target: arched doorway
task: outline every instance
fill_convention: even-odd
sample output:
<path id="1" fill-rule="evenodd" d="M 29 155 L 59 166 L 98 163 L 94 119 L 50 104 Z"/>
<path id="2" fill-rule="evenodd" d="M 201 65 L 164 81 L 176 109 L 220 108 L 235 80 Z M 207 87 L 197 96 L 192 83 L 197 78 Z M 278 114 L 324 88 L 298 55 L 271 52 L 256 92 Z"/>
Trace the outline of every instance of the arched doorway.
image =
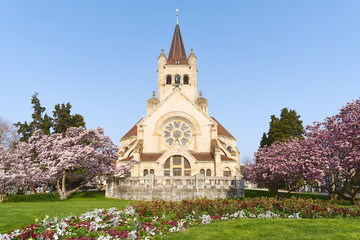
<path id="1" fill-rule="evenodd" d="M 191 166 L 189 161 L 184 157 L 180 155 L 175 155 L 170 157 L 165 161 L 164 166 L 164 176 L 190 176 L 191 174 Z"/>

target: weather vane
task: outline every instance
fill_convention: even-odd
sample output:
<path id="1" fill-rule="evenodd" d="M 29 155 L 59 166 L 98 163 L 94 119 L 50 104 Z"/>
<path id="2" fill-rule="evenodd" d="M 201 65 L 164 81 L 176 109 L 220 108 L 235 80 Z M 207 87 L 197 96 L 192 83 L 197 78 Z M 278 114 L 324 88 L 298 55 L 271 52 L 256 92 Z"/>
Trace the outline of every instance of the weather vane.
<path id="1" fill-rule="evenodd" d="M 176 9 L 177 14 L 176 17 L 176 24 L 178 24 L 178 13 L 179 9 Z"/>

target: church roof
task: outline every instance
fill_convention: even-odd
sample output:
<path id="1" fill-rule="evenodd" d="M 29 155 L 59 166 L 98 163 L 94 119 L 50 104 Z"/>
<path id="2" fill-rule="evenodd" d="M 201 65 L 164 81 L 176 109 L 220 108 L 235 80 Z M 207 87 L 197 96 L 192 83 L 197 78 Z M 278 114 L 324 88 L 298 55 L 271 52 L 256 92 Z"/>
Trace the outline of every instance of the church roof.
<path id="1" fill-rule="evenodd" d="M 213 153 L 190 153 L 199 161 L 215 161 L 215 158 Z M 221 161 L 235 161 L 235 160 L 226 156 L 222 155 L 221 156 Z"/>
<path id="2" fill-rule="evenodd" d="M 124 135 L 121 139 L 125 139 L 125 138 L 133 136 L 137 136 L 137 123 L 138 123 L 140 122 L 142 118 Z"/>
<path id="3" fill-rule="evenodd" d="M 179 25 L 177 23 L 176 25 L 172 41 L 171 45 L 167 62 L 167 64 L 172 65 L 178 64 L 183 65 L 188 64 L 188 63 L 184 46 L 181 34 Z"/>
<path id="4" fill-rule="evenodd" d="M 236 139 L 220 124 L 214 117 L 210 117 L 218 124 L 217 127 L 217 131 L 218 135 L 221 135 L 233 138 Z"/>
<path id="5" fill-rule="evenodd" d="M 164 154 L 162 153 L 143 153 L 141 156 L 141 161 L 156 161 Z"/>

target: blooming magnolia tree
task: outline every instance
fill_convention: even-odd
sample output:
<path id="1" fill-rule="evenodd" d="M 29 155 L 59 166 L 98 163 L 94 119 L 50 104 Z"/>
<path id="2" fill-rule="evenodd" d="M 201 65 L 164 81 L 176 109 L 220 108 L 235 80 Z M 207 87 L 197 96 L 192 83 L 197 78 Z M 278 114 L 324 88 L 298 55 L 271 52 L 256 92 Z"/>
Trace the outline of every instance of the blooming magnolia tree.
<path id="1" fill-rule="evenodd" d="M 61 134 L 52 134 L 48 136 L 43 136 L 38 143 L 40 147 L 39 159 L 42 161 L 50 178 L 56 185 L 61 199 L 66 199 L 69 195 L 78 190 L 92 180 L 97 176 L 102 176 L 114 174 L 121 174 L 129 170 L 137 161 L 133 160 L 126 165 L 116 167 L 116 161 L 118 158 L 118 148 L 113 143 L 109 137 L 104 135 L 103 129 L 99 127 L 93 130 L 87 130 L 82 127 L 76 128 L 74 127 L 67 130 L 65 136 Z M 70 183 L 78 183 L 74 185 L 67 184 L 67 180 Z"/>
<path id="2" fill-rule="evenodd" d="M 114 145 L 109 137 L 104 135 L 103 129 L 99 127 L 92 130 L 87 130 L 82 127 L 78 128 L 74 127 L 68 129 L 65 135 L 59 134 L 44 135 L 41 130 L 37 130 L 32 136 L 27 143 L 23 142 L 19 144 L 16 153 L 16 165 L 18 182 L 27 183 L 35 182 L 37 184 L 41 184 L 50 183 L 56 185 L 59 194 L 61 199 L 67 199 L 68 196 L 84 186 L 96 177 L 114 174 L 122 174 L 129 170 L 137 161 L 133 160 L 122 166 L 116 166 L 116 161 L 118 158 L 118 147 Z"/>
<path id="3" fill-rule="evenodd" d="M 13 181 L 13 176 L 11 170 L 11 163 L 13 159 L 12 156 L 8 150 L 0 145 L 0 203 L 4 200 L 4 196 L 11 186 L 11 184 Z"/>
<path id="4" fill-rule="evenodd" d="M 16 146 L 15 150 L 13 154 L 13 160 L 11 164 L 11 171 L 13 174 L 13 180 L 18 187 L 25 186 L 45 185 L 50 179 L 50 177 L 46 171 L 42 161 L 39 157 L 39 143 L 43 135 L 39 129 L 39 132 L 28 139 L 28 142 L 18 142 Z"/>
<path id="5" fill-rule="evenodd" d="M 245 179 L 259 184 L 278 194 L 278 189 L 286 187 L 289 192 L 298 190 L 302 186 L 306 184 L 312 184 L 320 181 L 323 176 L 321 170 L 317 167 L 317 163 L 309 160 L 311 157 L 312 151 L 309 145 L 305 141 L 294 138 L 283 143 L 277 142 L 268 147 L 260 148 L 256 154 L 255 152 L 255 163 L 246 168 L 243 173 Z"/>
<path id="6" fill-rule="evenodd" d="M 360 191 L 360 110 L 360 99 L 349 103 L 341 109 L 339 114 L 326 118 L 324 122 L 316 123 L 312 126 L 307 127 L 309 133 L 305 134 L 316 150 L 314 154 L 315 161 L 317 161 L 325 175 L 325 184 L 321 187 L 328 191 L 331 195 L 342 197 L 343 199 L 350 200 L 353 204 L 357 199 L 357 195 Z"/>

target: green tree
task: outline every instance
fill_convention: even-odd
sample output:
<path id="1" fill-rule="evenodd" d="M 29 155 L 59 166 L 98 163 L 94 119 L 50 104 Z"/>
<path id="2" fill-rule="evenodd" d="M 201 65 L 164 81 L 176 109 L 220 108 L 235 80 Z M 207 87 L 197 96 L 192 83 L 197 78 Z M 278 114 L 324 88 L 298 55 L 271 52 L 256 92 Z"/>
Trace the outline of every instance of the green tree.
<path id="1" fill-rule="evenodd" d="M 274 115 L 271 115 L 271 120 L 269 124 L 269 130 L 267 134 L 264 132 L 260 143 L 260 147 L 269 146 L 274 142 L 277 141 L 283 142 L 288 139 L 292 139 L 292 138 L 296 137 L 300 139 L 303 139 L 304 132 L 304 128 L 300 119 L 301 116 L 297 114 L 295 110 L 288 110 L 286 107 L 281 110 L 280 118 L 278 118 Z"/>
<path id="2" fill-rule="evenodd" d="M 67 128 L 72 127 L 81 127 L 79 126 L 85 127 L 85 124 L 84 119 L 82 115 L 78 114 L 71 115 L 71 107 L 70 103 L 65 104 L 59 104 L 55 105 L 55 109 L 53 112 L 53 128 L 55 133 L 61 133 L 65 134 Z"/>
<path id="3" fill-rule="evenodd" d="M 50 130 L 52 126 L 52 118 L 50 118 L 46 113 L 43 118 L 43 116 L 44 110 L 45 112 L 45 107 L 42 107 L 39 99 L 38 98 L 38 93 L 35 92 L 32 96 L 31 102 L 33 110 L 34 110 L 31 116 L 32 118 L 32 122 L 28 123 L 26 121 L 23 123 L 19 122 L 15 124 L 14 124 L 18 129 L 18 131 L 17 131 L 20 135 L 20 141 L 24 141 L 27 142 L 30 137 L 31 137 L 32 133 L 39 129 L 40 129 L 46 134 L 50 134 Z"/>

